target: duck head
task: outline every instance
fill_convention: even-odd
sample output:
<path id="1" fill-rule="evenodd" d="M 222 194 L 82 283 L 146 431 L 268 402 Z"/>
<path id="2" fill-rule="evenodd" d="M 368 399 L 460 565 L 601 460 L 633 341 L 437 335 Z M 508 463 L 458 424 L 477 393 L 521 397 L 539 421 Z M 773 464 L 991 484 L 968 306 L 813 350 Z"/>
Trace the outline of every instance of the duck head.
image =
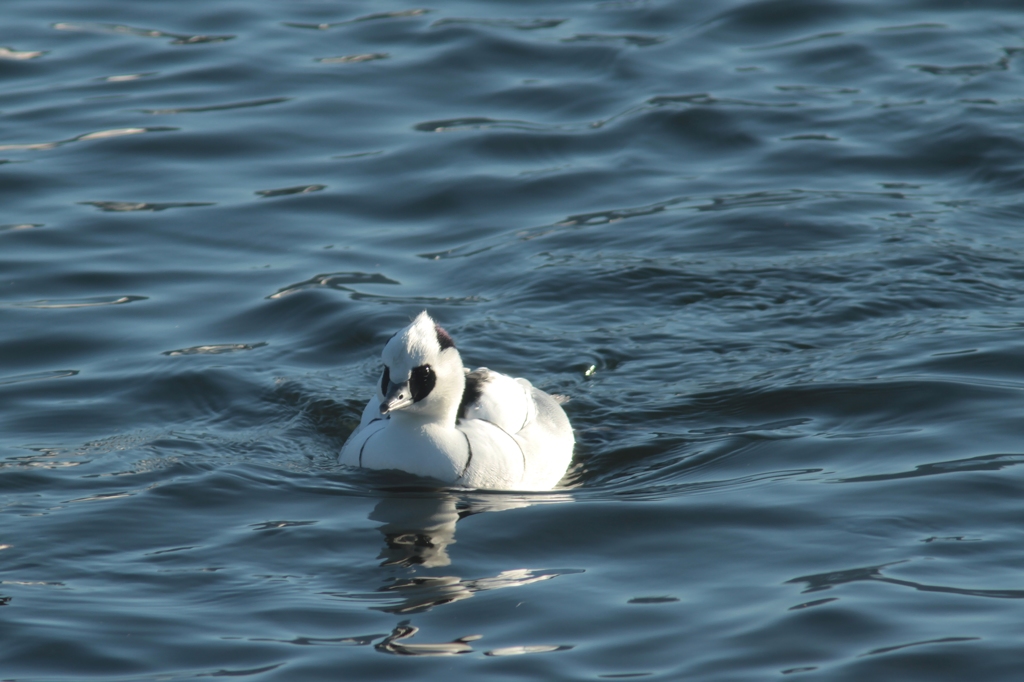
<path id="1" fill-rule="evenodd" d="M 384 368 L 379 386 L 381 401 L 380 414 L 421 419 L 425 421 L 454 421 L 465 386 L 465 374 L 461 358 L 450 336 L 424 311 L 417 316 L 410 325 L 396 333 L 386 344 L 382 353 Z"/>

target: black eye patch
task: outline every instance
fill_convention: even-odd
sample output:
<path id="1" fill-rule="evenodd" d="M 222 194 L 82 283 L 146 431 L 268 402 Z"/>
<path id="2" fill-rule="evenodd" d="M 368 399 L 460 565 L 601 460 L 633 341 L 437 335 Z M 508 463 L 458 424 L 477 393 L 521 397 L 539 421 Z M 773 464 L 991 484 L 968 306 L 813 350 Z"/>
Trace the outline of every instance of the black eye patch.
<path id="1" fill-rule="evenodd" d="M 387 392 L 388 386 L 390 382 L 390 377 L 389 368 L 385 365 L 381 381 L 381 394 L 386 396 Z"/>
<path id="2" fill-rule="evenodd" d="M 436 377 L 432 369 L 429 365 L 423 365 L 413 369 L 411 373 L 410 382 L 410 391 L 414 402 L 418 402 L 425 398 L 431 392 L 435 385 Z"/>

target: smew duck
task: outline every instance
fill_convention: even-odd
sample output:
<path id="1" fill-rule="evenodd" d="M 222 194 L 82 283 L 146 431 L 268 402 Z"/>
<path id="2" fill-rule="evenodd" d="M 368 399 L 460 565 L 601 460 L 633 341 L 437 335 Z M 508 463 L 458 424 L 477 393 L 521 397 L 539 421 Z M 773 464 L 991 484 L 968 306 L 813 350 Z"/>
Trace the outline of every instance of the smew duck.
<path id="1" fill-rule="evenodd" d="M 570 465 L 574 443 L 573 431 L 558 399 L 538 389 L 525 379 L 515 378 L 484 368 L 468 371 L 450 335 L 424 311 L 386 343 L 382 353 L 384 367 L 375 395 L 365 407 L 360 424 L 341 449 L 340 462 L 355 467 L 399 470 L 466 488 L 532 491 L 554 488 Z"/>

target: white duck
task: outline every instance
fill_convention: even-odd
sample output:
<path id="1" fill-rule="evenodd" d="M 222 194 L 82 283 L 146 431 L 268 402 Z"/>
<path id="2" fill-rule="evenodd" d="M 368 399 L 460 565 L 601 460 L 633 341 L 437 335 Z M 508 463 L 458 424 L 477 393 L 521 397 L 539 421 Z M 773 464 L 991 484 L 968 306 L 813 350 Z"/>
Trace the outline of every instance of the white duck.
<path id="1" fill-rule="evenodd" d="M 469 488 L 509 490 L 550 490 L 561 480 L 571 460 L 574 443 L 572 428 L 558 401 L 521 378 L 514 378 L 483 368 L 468 372 L 451 338 L 426 312 L 421 312 L 410 325 L 393 335 L 381 353 L 385 365 L 377 392 L 364 409 L 361 422 L 341 449 L 340 462 L 355 467 L 399 470 Z"/>

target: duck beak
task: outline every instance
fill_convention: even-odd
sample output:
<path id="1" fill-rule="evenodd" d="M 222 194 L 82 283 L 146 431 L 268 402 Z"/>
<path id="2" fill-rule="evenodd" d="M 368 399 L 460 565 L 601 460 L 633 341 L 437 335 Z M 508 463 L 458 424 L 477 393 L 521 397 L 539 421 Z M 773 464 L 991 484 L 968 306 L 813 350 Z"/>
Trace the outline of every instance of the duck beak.
<path id="1" fill-rule="evenodd" d="M 389 384 L 388 391 L 383 401 L 380 405 L 380 414 L 385 415 L 393 411 L 403 409 L 413 404 L 409 382 L 405 382 L 400 384 L 392 383 Z"/>

